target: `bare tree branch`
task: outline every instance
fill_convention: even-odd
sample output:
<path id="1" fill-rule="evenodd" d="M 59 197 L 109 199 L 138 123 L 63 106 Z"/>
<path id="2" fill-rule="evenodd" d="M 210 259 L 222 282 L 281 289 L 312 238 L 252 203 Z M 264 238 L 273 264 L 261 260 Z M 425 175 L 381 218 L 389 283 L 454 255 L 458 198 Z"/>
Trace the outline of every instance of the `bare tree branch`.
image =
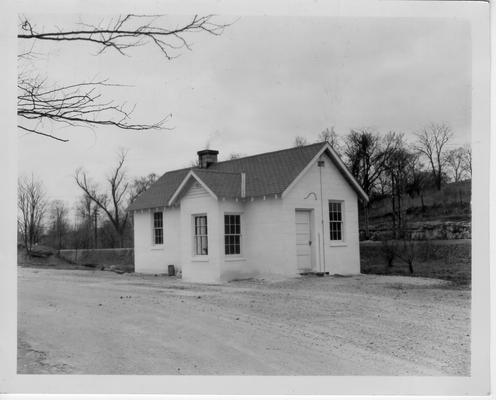
<path id="1" fill-rule="evenodd" d="M 322 131 L 318 136 L 317 142 L 328 142 L 335 151 L 340 155 L 341 155 L 342 151 L 341 139 L 335 131 L 334 126 L 331 126 L 331 129 L 327 128 Z"/>
<path id="2" fill-rule="evenodd" d="M 130 195 L 129 204 L 132 204 L 136 198 L 146 191 L 158 178 L 158 177 L 155 173 L 151 173 L 146 176 L 135 178 L 131 185 L 130 190 Z"/>
<path id="3" fill-rule="evenodd" d="M 102 81 L 84 82 L 56 87 L 49 87 L 44 79 L 34 76 L 19 74 L 18 79 L 18 116 L 24 120 L 17 125 L 22 130 L 62 141 L 68 141 L 58 137 L 52 133 L 40 128 L 40 124 L 48 122 L 65 126 L 111 126 L 126 130 L 141 131 L 159 129 L 170 129 L 164 125 L 172 118 L 170 114 L 154 123 L 133 123 L 129 121 L 134 108 L 126 108 L 124 104 L 117 104 L 112 101 L 104 100 L 98 89 L 108 86 L 121 86 Z M 167 29 L 162 22 L 165 17 L 160 15 L 147 15 L 127 14 L 108 20 L 102 20 L 96 25 L 79 22 L 77 29 L 55 29 L 47 31 L 38 29 L 29 18 L 23 16 L 19 18 L 18 39 L 24 41 L 32 41 L 31 48 L 18 56 L 18 60 L 28 60 L 32 57 L 34 44 L 38 41 L 67 42 L 85 42 L 93 44 L 97 47 L 97 55 L 112 49 L 122 55 L 128 55 L 128 50 L 149 44 L 156 47 L 169 60 L 176 58 L 182 49 L 192 50 L 187 37 L 192 34 L 204 32 L 216 36 L 220 35 L 229 24 L 216 23 L 212 15 L 200 16 L 196 15 L 183 24 Z M 35 128 L 30 125 L 29 120 L 38 122 Z"/>
<path id="4" fill-rule="evenodd" d="M 48 121 L 65 124 L 69 126 L 100 125 L 114 126 L 126 130 L 140 131 L 154 129 L 171 129 L 164 126 L 171 114 L 161 120 L 150 124 L 129 123 L 133 108 L 127 109 L 122 105 L 117 105 L 112 101 L 105 101 L 97 91 L 98 87 L 123 86 L 108 83 L 107 81 L 84 82 L 60 87 L 47 88 L 43 81 L 21 78 L 18 82 L 18 91 L 17 114 L 26 121 L 31 120 L 41 123 Z M 56 136 L 27 126 L 23 123 L 19 123 L 17 127 L 29 132 L 38 134 L 62 141 L 67 141 Z"/>
<path id="5" fill-rule="evenodd" d="M 17 127 L 28 132 L 38 134 L 40 135 L 49 137 L 49 138 L 64 142 L 65 142 L 69 141 L 67 139 L 63 139 L 49 134 L 44 133 L 40 131 L 34 129 L 30 129 L 25 127 L 21 125 L 17 125 Z"/>
<path id="6" fill-rule="evenodd" d="M 50 41 L 76 41 L 92 43 L 99 46 L 98 55 L 109 49 L 114 50 L 122 55 L 126 55 L 126 50 L 145 45 L 149 43 L 155 45 L 169 60 L 177 57 L 172 52 L 183 49 L 190 50 L 190 44 L 185 38 L 185 34 L 201 32 L 205 32 L 218 37 L 231 24 L 220 24 L 213 22 L 213 15 L 202 16 L 194 15 L 190 21 L 181 26 L 171 29 L 154 24 L 163 16 L 153 16 L 129 14 L 109 21 L 105 24 L 97 25 L 79 23 L 82 29 L 66 30 L 60 30 L 48 32 L 38 31 L 26 17 L 20 18 L 18 39 L 32 39 Z"/>
<path id="7" fill-rule="evenodd" d="M 308 144 L 308 142 L 306 138 L 302 136 L 297 136 L 294 139 L 294 143 L 292 144 L 296 147 L 302 147 Z"/>

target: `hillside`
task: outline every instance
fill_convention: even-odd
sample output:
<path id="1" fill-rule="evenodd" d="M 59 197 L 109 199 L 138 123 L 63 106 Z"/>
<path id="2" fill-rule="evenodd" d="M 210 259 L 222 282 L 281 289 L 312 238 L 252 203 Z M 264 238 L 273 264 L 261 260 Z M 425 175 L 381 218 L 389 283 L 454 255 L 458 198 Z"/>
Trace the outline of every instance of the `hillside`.
<path id="1" fill-rule="evenodd" d="M 405 195 L 402 200 L 405 212 L 407 235 L 413 239 L 419 240 L 432 239 L 469 239 L 471 235 L 471 180 L 447 184 L 440 191 L 435 189 L 428 190 L 422 195 L 413 196 Z M 370 204 L 369 219 L 370 240 L 381 240 L 392 236 L 392 207 L 390 197 L 372 199 Z M 364 222 L 363 209 L 360 209 L 360 229 L 363 239 Z"/>

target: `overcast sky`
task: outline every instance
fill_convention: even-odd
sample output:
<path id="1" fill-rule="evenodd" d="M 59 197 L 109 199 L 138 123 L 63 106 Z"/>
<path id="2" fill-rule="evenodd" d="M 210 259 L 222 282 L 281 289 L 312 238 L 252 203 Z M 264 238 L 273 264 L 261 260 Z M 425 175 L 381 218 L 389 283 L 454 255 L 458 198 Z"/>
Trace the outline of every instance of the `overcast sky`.
<path id="1" fill-rule="evenodd" d="M 19 174 L 33 174 L 43 180 L 50 199 L 62 199 L 70 206 L 80 194 L 74 182 L 74 171 L 82 165 L 95 180 L 102 180 L 112 165 L 120 148 L 128 149 L 127 172 L 130 177 L 141 176 L 153 172 L 161 174 L 169 170 L 188 166 L 196 157 L 196 152 L 207 147 L 219 150 L 221 159 L 232 153 L 254 154 L 291 147 L 295 136 L 304 136 L 313 142 L 322 130 L 333 125 L 338 134 L 345 135 L 350 129 L 366 127 L 384 133 L 391 131 L 404 132 L 409 137 L 429 122 L 447 122 L 455 133 L 454 146 L 469 142 L 471 133 L 471 50 L 470 25 L 459 19 L 414 19 L 303 17 L 241 17 L 219 37 L 197 34 L 189 37 L 193 51 L 182 51 L 179 58 L 169 61 L 154 47 L 148 46 L 129 51 L 130 58 L 111 53 L 95 56 L 96 48 L 90 45 L 67 43 L 38 43 L 34 49 L 38 56 L 30 67 L 50 81 L 68 85 L 86 80 L 109 78 L 111 82 L 130 86 L 105 90 L 109 98 L 136 106 L 132 120 L 136 122 L 154 122 L 171 113 L 170 130 L 144 133 L 130 132 L 104 127 L 94 129 L 68 128 L 56 132 L 71 141 L 62 143 L 34 135 L 22 135 L 19 140 Z M 80 19 L 87 21 L 92 18 L 74 15 L 59 17 L 33 15 L 32 20 L 48 29 L 55 25 L 68 26 Z M 185 19 L 170 18 L 168 23 L 173 25 Z M 235 19 L 219 17 L 218 22 L 229 22 Z"/>

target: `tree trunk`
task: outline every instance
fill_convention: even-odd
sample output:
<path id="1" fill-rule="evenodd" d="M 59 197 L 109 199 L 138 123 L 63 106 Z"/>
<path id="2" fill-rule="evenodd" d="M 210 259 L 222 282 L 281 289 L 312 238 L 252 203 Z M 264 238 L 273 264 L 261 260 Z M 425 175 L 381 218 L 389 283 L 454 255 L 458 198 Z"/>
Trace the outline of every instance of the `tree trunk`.
<path id="1" fill-rule="evenodd" d="M 398 225 L 397 223 L 398 229 L 398 238 L 403 238 L 403 228 L 402 209 L 401 197 L 400 192 L 399 185 L 397 185 L 396 191 L 397 201 Z"/>
<path id="2" fill-rule="evenodd" d="M 436 174 L 436 186 L 438 190 L 441 190 L 442 182 L 441 171 L 438 171 Z"/>
<path id="3" fill-rule="evenodd" d="M 117 231 L 118 235 L 118 239 L 119 247 L 122 248 L 124 247 L 124 234 L 125 234 L 124 230 L 121 230 Z"/>
<path id="4" fill-rule="evenodd" d="M 395 196 L 393 191 L 391 199 L 392 201 L 392 230 L 393 238 L 395 239 L 397 238 L 396 231 L 396 211 Z"/>
<path id="5" fill-rule="evenodd" d="M 27 235 L 25 230 L 24 236 L 24 240 L 25 250 L 28 255 L 30 251 L 29 252 L 28 245 L 28 240 Z"/>
<path id="6" fill-rule="evenodd" d="M 97 240 L 97 213 L 95 208 L 94 215 L 94 248 L 96 249 L 98 247 Z"/>

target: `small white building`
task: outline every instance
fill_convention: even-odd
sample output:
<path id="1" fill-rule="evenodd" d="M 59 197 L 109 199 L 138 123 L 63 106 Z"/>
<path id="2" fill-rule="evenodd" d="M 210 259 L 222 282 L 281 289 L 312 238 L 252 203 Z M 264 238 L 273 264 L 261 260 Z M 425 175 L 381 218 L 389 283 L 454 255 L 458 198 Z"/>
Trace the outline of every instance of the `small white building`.
<path id="1" fill-rule="evenodd" d="M 218 282 L 267 274 L 279 274 L 290 276 L 309 271 L 336 274 L 354 274 L 360 272 L 358 217 L 358 200 L 368 201 L 367 196 L 328 143 L 320 143 L 221 162 L 217 162 L 218 150 L 199 150 L 199 167 L 190 168 L 167 172 L 148 190 L 138 197 L 129 209 L 134 215 L 135 271 L 142 273 L 167 273 L 169 264 L 181 271 L 183 280 L 202 282 Z"/>

